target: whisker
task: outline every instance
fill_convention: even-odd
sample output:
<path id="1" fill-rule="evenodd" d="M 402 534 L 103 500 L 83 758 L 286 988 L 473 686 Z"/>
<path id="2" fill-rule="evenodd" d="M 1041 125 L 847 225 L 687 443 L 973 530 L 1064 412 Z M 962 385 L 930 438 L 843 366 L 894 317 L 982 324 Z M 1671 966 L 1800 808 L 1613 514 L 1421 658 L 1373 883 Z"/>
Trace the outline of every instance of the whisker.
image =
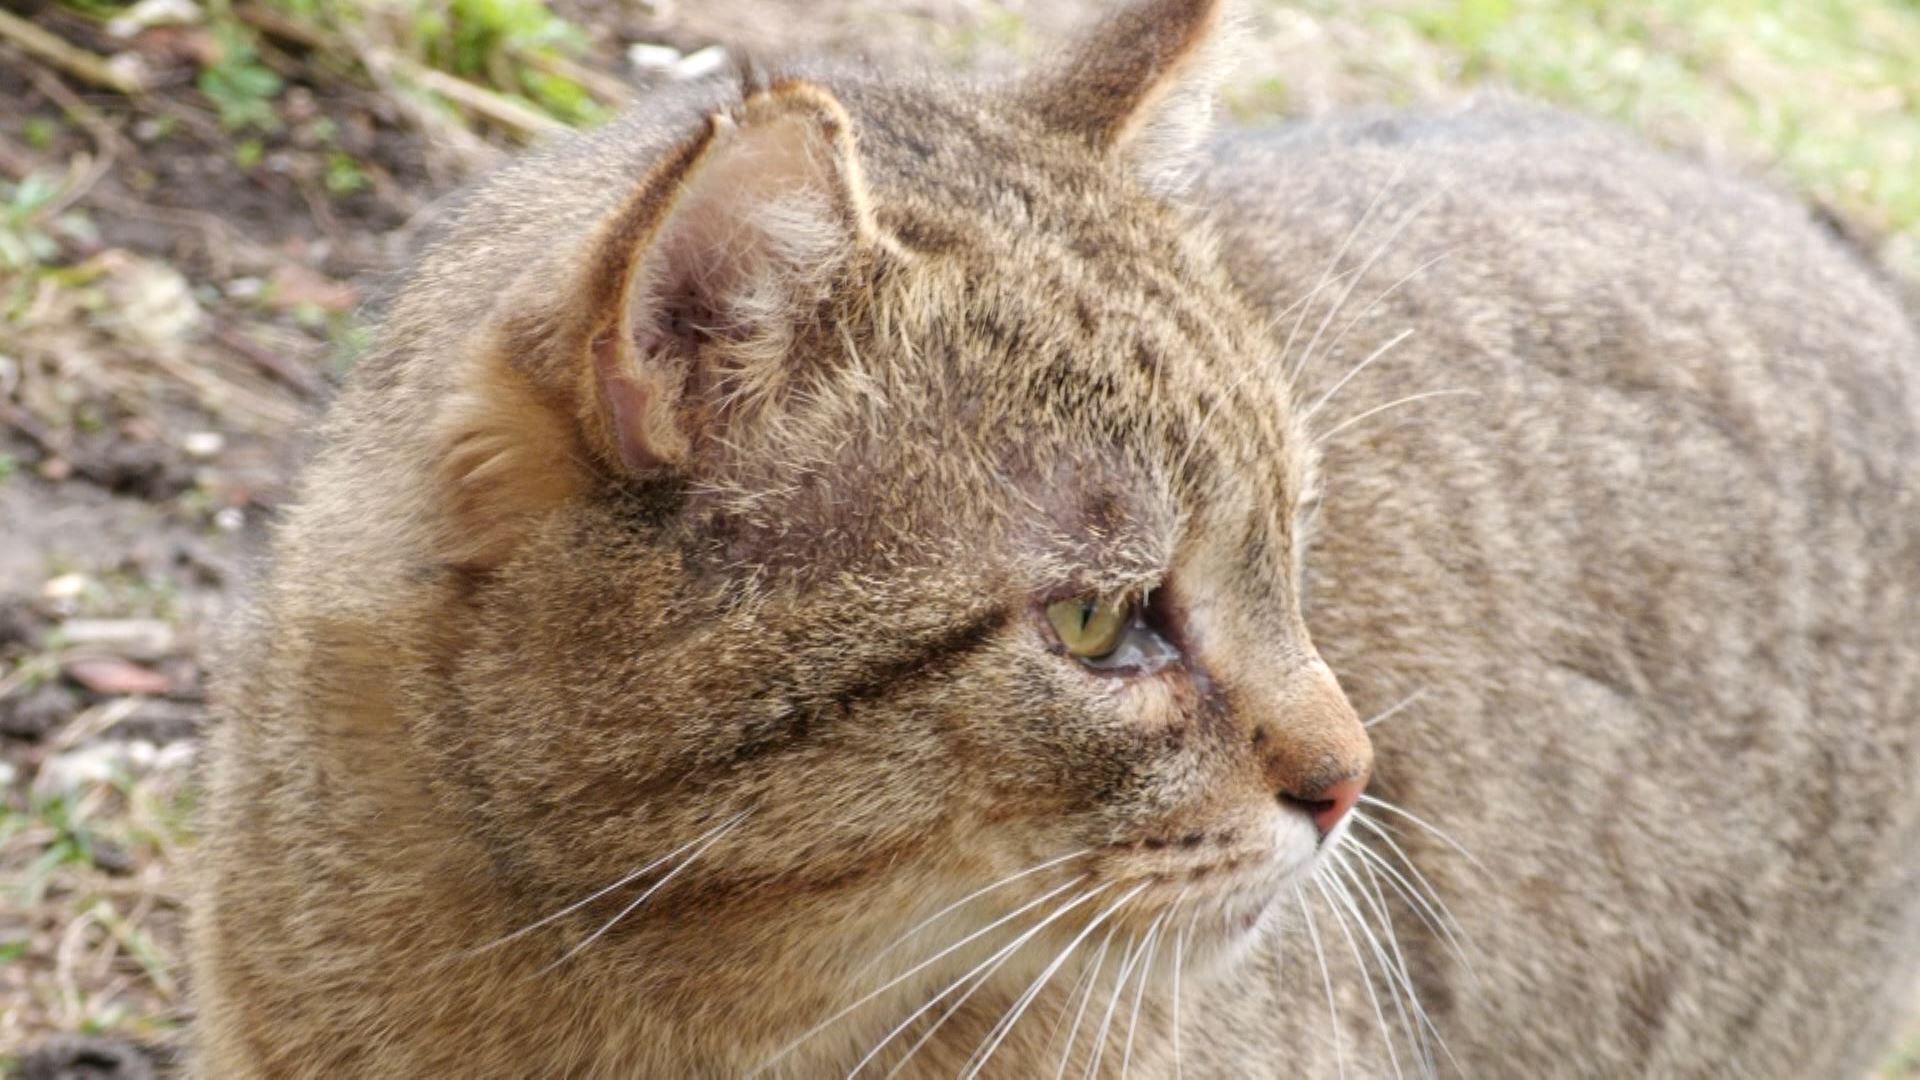
<path id="1" fill-rule="evenodd" d="M 1442 1051 L 1464 1076 L 1465 1072 L 1454 1057 L 1444 1038 L 1420 1001 L 1383 897 L 1376 889 L 1371 893 L 1354 878 L 1354 884 L 1362 897 L 1381 920 L 1383 933 L 1387 936 L 1397 967 L 1398 980 L 1406 1002 L 1414 1010 L 1420 1026 L 1408 1032 L 1422 1056 L 1424 1071 L 1429 1075 L 1438 1075 L 1426 1034 L 1430 1032 Z M 1366 925 L 1350 895 L 1343 887 L 1342 894 L 1366 931 Z M 1382 963 L 1391 976 L 1395 969 L 1389 966 L 1383 956 Z M 1343 862 L 1342 866 L 1351 874 L 1351 867 Z M 1376 937 L 1374 941 L 1376 950 L 1381 949 Z M 1371 878 L 1373 872 L 1362 863 Z"/>
<path id="2" fill-rule="evenodd" d="M 1387 843 L 1412 873 L 1415 880 L 1410 882 L 1383 856 L 1358 843 L 1352 845 L 1353 849 L 1378 866 L 1415 909 L 1425 923 L 1449 945 L 1460 960 L 1470 968 L 1471 964 L 1464 948 L 1465 931 L 1453 917 L 1431 882 L 1418 870 L 1391 836 L 1365 816 L 1356 816 L 1354 820 Z"/>
<path id="3" fill-rule="evenodd" d="M 1327 346 L 1326 354 L 1331 355 L 1335 353 L 1339 345 L 1353 328 L 1383 302 L 1418 275 L 1457 252 L 1462 245 L 1455 245 L 1426 260 L 1402 276 L 1382 291 L 1362 309 L 1347 321 Z"/>
<path id="4" fill-rule="evenodd" d="M 585 939 L 535 974 L 543 975 L 562 965 L 600 938 L 698 859 L 701 855 L 735 828 L 745 816 L 743 812 L 703 842 L 669 871 Z"/>
<path id="5" fill-rule="evenodd" d="M 1327 282 L 1331 273 L 1340 265 L 1353 242 L 1370 221 L 1389 191 L 1397 186 L 1405 170 L 1405 161 L 1397 162 L 1393 171 L 1372 198 L 1329 261 L 1313 291 L 1317 293 Z M 1302 323 L 1304 309 L 1289 334 L 1280 354 L 1283 371 L 1287 370 L 1293 343 Z M 1348 293 L 1372 263 L 1370 258 L 1361 266 L 1348 286 Z M 1298 371 L 1297 366 L 1287 373 L 1287 382 L 1291 385 Z M 1329 311 L 1328 319 L 1340 306 L 1338 300 Z M 1312 354 L 1310 344 L 1306 355 Z M 1319 333 L 1316 329 L 1315 340 Z"/>
<path id="6" fill-rule="evenodd" d="M 1467 859 L 1481 873 L 1492 876 L 1486 867 L 1463 846 L 1435 826 L 1405 809 L 1383 799 L 1363 794 L 1358 797 L 1360 802 L 1399 815 L 1424 829 Z"/>
<path id="7" fill-rule="evenodd" d="M 1197 909 L 1189 918 L 1187 925 L 1176 930 L 1173 960 L 1172 1027 L 1171 1035 L 1175 1069 L 1175 1080 L 1182 1080 L 1181 1032 L 1181 968 L 1186 934 L 1191 930 L 1198 917 Z M 1169 913 L 1175 912 L 1186 899 L 1191 889 L 1190 885 L 1181 890 L 1169 908 Z"/>
<path id="8" fill-rule="evenodd" d="M 1085 995 L 1075 1010 L 1074 1020 L 1068 1031 L 1066 1042 L 1054 1080 L 1062 1080 L 1072 1053 L 1079 1028 L 1087 1007 L 1097 988 L 1099 971 L 1103 965 L 1118 927 L 1117 924 L 1110 927 L 1102 942 L 1101 950 L 1092 967 Z"/>
<path id="9" fill-rule="evenodd" d="M 1365 420 L 1391 409 L 1427 399 L 1450 396 L 1480 396 L 1480 391 L 1458 388 L 1429 391 L 1408 395 L 1369 409 L 1336 425 L 1314 438 L 1313 442 L 1315 446 L 1323 445 L 1337 434 Z"/>
<path id="10" fill-rule="evenodd" d="M 1337 1070 L 1338 1075 L 1344 1080 L 1345 1072 L 1344 1038 L 1335 1001 L 1331 978 L 1323 947 L 1308 904 L 1298 885 L 1294 884 L 1293 889 L 1297 903 L 1305 920 L 1321 971 L 1328 1005 L 1333 1036 Z"/>
<path id="11" fill-rule="evenodd" d="M 1353 290 L 1377 261 L 1383 256 L 1411 223 L 1416 220 L 1442 195 L 1451 190 L 1451 183 L 1442 183 L 1400 217 L 1389 233 L 1376 248 L 1323 319 L 1288 379 L 1290 385 L 1297 385 L 1299 377 L 1313 357 L 1315 344 L 1335 315 L 1342 309 Z"/>
<path id="12" fill-rule="evenodd" d="M 1326 901 L 1336 925 L 1347 942 L 1360 974 L 1360 981 L 1375 1014 L 1393 1073 L 1396 1078 L 1403 1076 L 1394 1044 L 1369 971 L 1359 949 L 1356 939 L 1347 925 L 1346 920 L 1340 909 L 1335 903 L 1324 881 L 1318 875 L 1312 879 L 1312 883 Z"/>
<path id="13" fill-rule="evenodd" d="M 1126 952 L 1123 956 L 1121 966 L 1117 974 L 1115 984 L 1091 1051 L 1091 1056 L 1085 1077 L 1089 1080 L 1096 1075 L 1107 1044 L 1107 1034 L 1110 1029 L 1116 1006 L 1128 979 L 1140 957 L 1136 949 L 1137 939 L 1130 938 Z"/>
<path id="14" fill-rule="evenodd" d="M 1170 908 L 1153 921 L 1146 933 L 1143 948 L 1145 959 L 1137 983 L 1128 1025 L 1127 1036 L 1124 1044 L 1121 1075 L 1123 1079 L 1130 1075 L 1131 1052 L 1137 1028 L 1140 1010 L 1146 986 L 1149 980 L 1160 931 L 1172 909 Z"/>
<path id="15" fill-rule="evenodd" d="M 1031 939 L 1069 911 L 1112 887 L 1110 883 L 1097 886 L 1057 909 L 1002 948 L 988 960 L 992 964 L 922 1035 L 888 1073 L 889 1077 L 896 1075 L 906 1064 L 958 1010 L 1000 967 Z M 969 973 L 949 986 L 917 1009 L 884 1037 L 849 1073 L 849 1080 L 889 1042 L 916 1018 L 973 974 Z"/>
<path id="16" fill-rule="evenodd" d="M 929 966 L 1020 915 L 1085 881 L 1088 875 L 1081 875 L 1025 903 L 990 923 L 976 930 L 898 975 L 815 1025 L 752 1070 L 748 1075 L 756 1075 L 776 1063 L 815 1035 Z"/>
<path id="17" fill-rule="evenodd" d="M 1295 315 L 1324 288 L 1356 273 L 1360 268 L 1356 266 L 1338 272 L 1325 275 L 1316 285 L 1287 306 L 1263 320 L 1260 330 L 1261 336 L 1265 337 L 1276 332 L 1281 322 L 1289 315 Z"/>
<path id="18" fill-rule="evenodd" d="M 1330 883 L 1367 940 L 1370 950 L 1380 965 L 1393 1006 L 1423 1076 L 1432 1077 L 1435 1073 L 1430 1044 L 1421 1025 L 1428 1020 L 1413 985 L 1391 916 L 1354 872 L 1355 863 L 1342 852 L 1335 855 L 1336 875 Z M 1367 904 L 1364 912 L 1352 897 L 1357 891 Z M 1366 918 L 1369 911 L 1379 919 L 1378 931 Z M 1416 1016 L 1410 1019 L 1409 1006 Z"/>
<path id="19" fill-rule="evenodd" d="M 1414 334 L 1414 328 L 1408 328 L 1378 347 L 1357 364 L 1328 390 L 1307 410 L 1300 416 L 1300 423 L 1304 425 L 1309 421 L 1325 406 L 1354 378 L 1377 360 Z"/>
<path id="20" fill-rule="evenodd" d="M 525 936 L 542 927 L 550 924 L 637 880 L 709 838 L 735 825 L 751 811 L 743 811 L 719 825 L 606 887 L 581 900 L 487 944 L 459 954 L 457 958 L 464 959 L 483 954 Z"/>
<path id="21" fill-rule="evenodd" d="M 1181 982 L 1182 960 L 1189 925 L 1176 931 L 1173 961 L 1172 1022 L 1172 1044 L 1175 1068 L 1175 1080 L 1183 1080 L 1181 1037 L 1182 1016 L 1181 1001 Z"/>
<path id="22" fill-rule="evenodd" d="M 1012 1029 L 1026 1009 L 1054 974 L 1086 938 L 1122 906 L 1149 887 L 1150 882 L 1142 882 L 1100 913 L 1081 930 L 1040 974 L 1017 1001 L 1008 1014 L 989 1034 L 990 1041 L 977 1055 L 977 1059 L 965 1074 L 964 1080 L 971 1080 L 983 1069 L 994 1052 Z"/>
<path id="23" fill-rule="evenodd" d="M 1428 688 L 1424 687 L 1415 691 L 1362 724 L 1365 728 L 1371 728 L 1389 719 L 1415 703 L 1427 693 Z"/>
<path id="24" fill-rule="evenodd" d="M 1020 871 L 993 883 L 975 890 L 935 912 L 904 933 L 865 962 L 853 973 L 856 979 L 901 945 L 940 919 L 952 913 L 972 901 L 1015 882 L 1090 852 L 1092 848 L 1082 848 Z"/>

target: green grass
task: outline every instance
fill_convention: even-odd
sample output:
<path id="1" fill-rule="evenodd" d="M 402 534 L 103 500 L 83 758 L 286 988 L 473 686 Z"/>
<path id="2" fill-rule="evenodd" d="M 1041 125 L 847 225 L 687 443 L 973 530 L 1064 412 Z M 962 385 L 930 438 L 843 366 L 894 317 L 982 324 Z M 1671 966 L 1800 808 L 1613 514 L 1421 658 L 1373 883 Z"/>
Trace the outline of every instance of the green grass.
<path id="1" fill-rule="evenodd" d="M 1361 19 L 1386 40 L 1412 38 L 1429 46 L 1451 70 L 1390 70 L 1411 88 L 1417 75 L 1465 85 L 1496 83 L 1586 111 L 1616 118 L 1666 141 L 1705 147 L 1776 167 L 1806 193 L 1893 237 L 1886 254 L 1906 274 L 1920 280 L 1920 4 L 1910 0 L 1479 0 L 1412 0 L 1360 5 Z M 1310 0 L 1269 6 L 1340 17 L 1356 11 L 1346 0 Z M 1390 49 L 1342 59 L 1377 66 Z"/>

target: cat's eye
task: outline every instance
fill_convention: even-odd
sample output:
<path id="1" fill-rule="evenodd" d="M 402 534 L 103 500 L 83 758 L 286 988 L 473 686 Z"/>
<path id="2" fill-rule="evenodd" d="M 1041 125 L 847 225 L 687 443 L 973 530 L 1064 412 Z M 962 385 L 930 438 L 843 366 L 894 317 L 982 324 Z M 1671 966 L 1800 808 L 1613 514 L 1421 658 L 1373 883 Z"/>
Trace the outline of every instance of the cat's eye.
<path id="1" fill-rule="evenodd" d="M 1128 598 L 1077 597 L 1057 601 L 1047 606 L 1046 615 L 1060 640 L 1070 654 L 1085 660 L 1100 660 L 1112 654 L 1121 642 L 1133 620 L 1134 603 Z"/>

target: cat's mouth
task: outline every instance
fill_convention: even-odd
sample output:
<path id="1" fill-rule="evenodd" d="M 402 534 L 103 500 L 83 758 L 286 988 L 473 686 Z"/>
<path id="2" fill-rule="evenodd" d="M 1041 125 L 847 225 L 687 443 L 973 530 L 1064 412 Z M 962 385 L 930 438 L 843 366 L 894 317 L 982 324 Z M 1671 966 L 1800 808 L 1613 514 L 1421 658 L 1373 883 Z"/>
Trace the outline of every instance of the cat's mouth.
<path id="1" fill-rule="evenodd" d="M 1108 869 L 1115 893 L 1137 891 L 1131 921 L 1160 921 L 1188 926 L 1187 933 L 1196 940 L 1211 938 L 1221 944 L 1231 944 L 1257 931 L 1277 904 L 1310 881 L 1322 860 L 1340 843 L 1345 830 L 1338 830 L 1307 850 L 1298 850 L 1298 845 L 1279 843 L 1272 847 L 1249 847 L 1232 832 L 1213 834 L 1188 833 L 1169 843 L 1157 838 L 1112 844 L 1106 849 L 1117 862 Z M 1138 864 L 1144 859 L 1158 864 L 1147 868 Z"/>

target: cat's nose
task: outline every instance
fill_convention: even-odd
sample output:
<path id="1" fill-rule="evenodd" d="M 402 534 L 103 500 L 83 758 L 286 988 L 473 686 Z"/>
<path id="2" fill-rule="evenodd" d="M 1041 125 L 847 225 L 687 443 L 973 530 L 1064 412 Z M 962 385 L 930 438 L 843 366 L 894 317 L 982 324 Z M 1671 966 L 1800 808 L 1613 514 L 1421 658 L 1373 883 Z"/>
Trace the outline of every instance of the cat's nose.
<path id="1" fill-rule="evenodd" d="M 1334 782 L 1328 786 L 1292 791 L 1283 790 L 1280 794 L 1281 800 L 1300 809 L 1309 815 L 1322 837 L 1328 835 L 1353 808 L 1367 785 L 1370 775 L 1363 773 Z"/>
<path id="2" fill-rule="evenodd" d="M 1371 742 L 1363 725 L 1329 668 L 1316 658 L 1301 665 L 1269 687 L 1256 706 L 1251 743 L 1268 790 L 1283 804 L 1306 813 L 1324 838 L 1356 805 L 1369 779 L 1373 762 Z"/>

